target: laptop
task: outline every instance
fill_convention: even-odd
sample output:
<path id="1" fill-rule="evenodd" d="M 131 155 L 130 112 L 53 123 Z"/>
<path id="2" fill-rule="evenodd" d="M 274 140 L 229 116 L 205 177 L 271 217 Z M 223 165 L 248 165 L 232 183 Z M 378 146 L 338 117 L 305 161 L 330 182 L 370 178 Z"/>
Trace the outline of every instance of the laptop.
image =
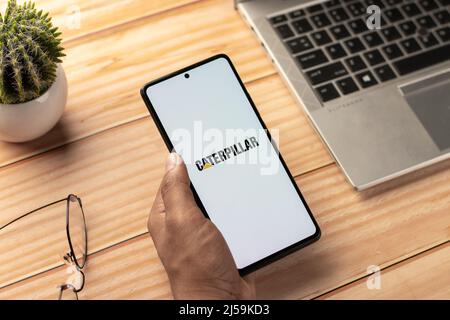
<path id="1" fill-rule="evenodd" d="M 450 0 L 344 0 L 313 1 L 289 0 L 236 0 L 236 8 L 254 32 L 303 108 L 306 114 L 352 185 L 359 191 L 445 159 L 450 158 Z"/>

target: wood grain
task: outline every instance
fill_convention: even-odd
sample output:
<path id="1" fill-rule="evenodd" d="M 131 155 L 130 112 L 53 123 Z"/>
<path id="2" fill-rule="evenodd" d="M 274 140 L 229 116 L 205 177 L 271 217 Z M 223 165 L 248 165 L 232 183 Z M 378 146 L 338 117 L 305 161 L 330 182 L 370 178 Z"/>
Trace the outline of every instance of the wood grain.
<path id="1" fill-rule="evenodd" d="M 50 12 L 54 25 L 60 29 L 63 35 L 65 41 L 93 33 L 135 20 L 143 17 L 153 15 L 192 3 L 199 0 L 132 0 L 116 0 L 112 1 L 106 0 L 75 0 L 65 1 L 43 0 L 35 0 L 36 6 L 40 9 Z M 0 0 L 0 11 L 3 12 L 6 7 L 7 0 Z"/>
<path id="2" fill-rule="evenodd" d="M 171 298 L 167 278 L 146 231 L 147 214 L 162 175 L 166 150 L 137 93 L 143 83 L 213 54 L 223 52 L 231 56 L 268 126 L 281 130 L 280 149 L 296 179 L 322 228 L 323 235 L 320 241 L 257 272 L 257 290 L 259 298 L 311 298 L 323 295 L 330 298 L 394 298 L 401 297 L 424 298 L 448 297 L 448 246 L 430 249 L 450 239 L 450 160 L 361 193 L 354 191 L 328 155 L 278 76 L 255 38 L 228 1 L 208 0 L 199 2 L 187 0 L 148 1 L 138 0 L 97 1 L 73 0 L 83 12 L 81 29 L 63 29 L 68 55 L 64 64 L 70 88 L 67 110 L 62 120 L 55 129 L 42 139 L 22 145 L 0 144 L 0 225 L 27 211 L 74 192 L 83 198 L 89 228 L 91 257 L 86 271 L 88 284 L 81 299 L 128 299 Z M 56 298 L 56 288 L 67 276 L 60 257 L 68 250 L 62 225 L 64 210 L 57 206 L 16 226 L 0 236 L 0 298 Z M 379 292 L 366 293 L 361 279 L 370 265 L 377 265 L 385 270 L 385 288 Z M 43 0 L 38 3 L 49 9 L 60 25 L 66 17 L 67 2 Z"/>
<path id="3" fill-rule="evenodd" d="M 67 49 L 64 64 L 69 84 L 69 96 L 65 113 L 57 127 L 41 139 L 26 144 L 14 144 L 0 143 L 0 166 L 4 166 L 71 142 L 148 115 L 139 93 L 140 88 L 149 81 L 210 56 L 219 53 L 226 53 L 231 57 L 245 82 L 249 82 L 275 73 L 274 68 L 256 39 L 233 8 L 229 1 L 212 0 L 199 2 L 153 16 L 146 17 L 83 37 L 66 44 Z"/>
<path id="4" fill-rule="evenodd" d="M 84 300 L 91 299 L 171 299 L 172 297 L 166 274 L 154 249 L 153 243 L 147 234 L 103 251 L 89 258 L 85 271 L 87 275 L 85 289 L 80 293 L 79 298 Z M 65 265 L 18 283 L 5 289 L 0 289 L 0 299 L 40 299 L 55 300 L 58 296 L 57 286 L 61 285 L 67 277 Z"/>
<path id="5" fill-rule="evenodd" d="M 43 154 L 38 157 L 8 166 L 0 170 L 0 184 L 4 190 L 0 195 L 0 226 L 23 213 L 72 193 L 82 196 L 87 212 L 91 252 L 97 251 L 146 231 L 147 214 L 163 173 L 164 162 L 167 151 L 152 121 L 147 117 Z M 305 117 L 295 104 L 281 81 L 275 75 L 263 81 L 257 81 L 249 85 L 250 94 L 254 96 L 262 117 L 270 128 L 280 130 L 280 149 L 292 171 L 297 174 L 332 162 L 320 141 L 306 121 Z M 61 258 L 67 248 L 60 243 L 65 243 L 64 224 L 64 208 L 60 206 L 38 215 L 37 220 L 26 221 L 5 233 L 0 233 L 0 251 L 8 253 L 0 255 L 0 286 L 22 279 L 31 275 L 61 264 Z M 28 230 L 36 225 L 40 225 L 40 230 L 34 230 L 32 236 L 17 230 Z M 30 239 L 42 239 L 37 242 Z M 22 246 L 15 246 L 19 241 Z M 24 268 L 17 268 L 18 263 Z"/>
<path id="6" fill-rule="evenodd" d="M 340 170 L 333 165 L 299 177 L 297 181 L 322 229 L 322 238 L 316 243 L 258 272 L 258 285 L 257 290 L 259 298 L 285 299 L 312 298 L 366 275 L 367 268 L 373 264 L 383 268 L 450 239 L 450 160 L 437 165 L 363 192 L 357 192 L 348 184 Z"/>
<path id="7" fill-rule="evenodd" d="M 448 276 L 450 268 L 450 244 L 447 243 L 434 249 L 402 262 L 390 268 L 381 271 L 380 278 L 380 288 L 368 290 L 367 279 L 363 279 L 321 297 L 323 299 L 435 299 L 450 299 L 450 277 Z"/>
<path id="8" fill-rule="evenodd" d="M 339 169 L 333 164 L 296 179 L 320 224 L 323 234 L 320 241 L 265 268 L 256 273 L 258 298 L 313 298 L 365 275 L 368 266 L 375 265 L 385 268 L 432 247 L 437 243 L 450 239 L 450 184 L 450 161 L 419 172 L 365 193 L 358 193 L 350 188 Z M 157 254 L 147 234 L 120 245 L 117 250 L 113 247 L 100 253 L 91 256 L 87 276 L 88 284 L 83 294 L 87 298 L 127 299 L 170 298 L 170 291 L 164 271 L 157 261 L 150 261 Z M 0 290 L 0 298 L 52 298 L 53 294 L 47 285 L 57 283 L 65 275 L 62 267 L 36 276 Z M 416 292 L 420 297 L 420 286 Z M 121 220 L 133 221 L 127 217 Z M 135 219 L 132 212 L 128 214 Z"/>

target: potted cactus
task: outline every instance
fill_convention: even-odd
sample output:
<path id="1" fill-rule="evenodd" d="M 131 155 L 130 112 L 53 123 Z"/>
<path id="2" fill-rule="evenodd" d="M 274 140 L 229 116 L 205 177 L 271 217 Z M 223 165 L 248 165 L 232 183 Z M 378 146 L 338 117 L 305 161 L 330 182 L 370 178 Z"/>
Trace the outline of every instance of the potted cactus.
<path id="1" fill-rule="evenodd" d="M 48 14 L 37 10 L 34 3 L 29 2 L 19 5 L 16 0 L 9 0 L 4 14 L 0 16 L 0 140 L 11 142 L 23 142 L 35 139 L 43 135 L 53 128 L 60 118 L 64 110 L 67 98 L 67 83 L 64 71 L 61 65 L 61 59 L 64 55 L 60 37 L 61 33 L 54 27 Z"/>

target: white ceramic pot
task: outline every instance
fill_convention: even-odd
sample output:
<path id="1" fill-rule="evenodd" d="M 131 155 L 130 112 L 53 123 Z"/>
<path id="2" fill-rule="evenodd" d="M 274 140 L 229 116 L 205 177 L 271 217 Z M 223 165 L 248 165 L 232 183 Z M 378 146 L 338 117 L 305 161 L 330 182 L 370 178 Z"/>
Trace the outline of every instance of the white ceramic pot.
<path id="1" fill-rule="evenodd" d="M 44 135 L 54 127 L 63 114 L 67 99 L 67 82 L 64 70 L 62 66 L 58 64 L 57 76 L 52 86 L 40 97 L 28 102 L 19 104 L 0 104 L 0 140 L 10 142 L 24 142 L 33 140 Z"/>

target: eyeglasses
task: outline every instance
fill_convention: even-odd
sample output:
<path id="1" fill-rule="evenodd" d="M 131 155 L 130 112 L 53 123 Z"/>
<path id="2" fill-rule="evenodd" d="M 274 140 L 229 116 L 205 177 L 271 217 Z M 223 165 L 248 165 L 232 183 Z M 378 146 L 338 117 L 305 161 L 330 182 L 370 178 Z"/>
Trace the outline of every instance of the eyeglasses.
<path id="1" fill-rule="evenodd" d="M 87 257 L 87 249 L 88 243 L 86 223 L 81 199 L 75 195 L 69 194 L 66 198 L 53 202 L 29 212 L 0 227 L 0 231 L 20 220 L 22 220 L 30 215 L 39 211 L 55 205 L 59 203 L 66 202 L 66 224 L 65 224 L 68 246 L 68 251 L 63 258 L 64 262 L 68 267 L 68 271 L 69 275 L 66 281 L 62 285 L 58 286 L 59 290 L 59 300 L 74 299 L 78 300 L 78 293 L 84 288 L 85 280 L 85 276 L 83 270 L 86 264 Z"/>

